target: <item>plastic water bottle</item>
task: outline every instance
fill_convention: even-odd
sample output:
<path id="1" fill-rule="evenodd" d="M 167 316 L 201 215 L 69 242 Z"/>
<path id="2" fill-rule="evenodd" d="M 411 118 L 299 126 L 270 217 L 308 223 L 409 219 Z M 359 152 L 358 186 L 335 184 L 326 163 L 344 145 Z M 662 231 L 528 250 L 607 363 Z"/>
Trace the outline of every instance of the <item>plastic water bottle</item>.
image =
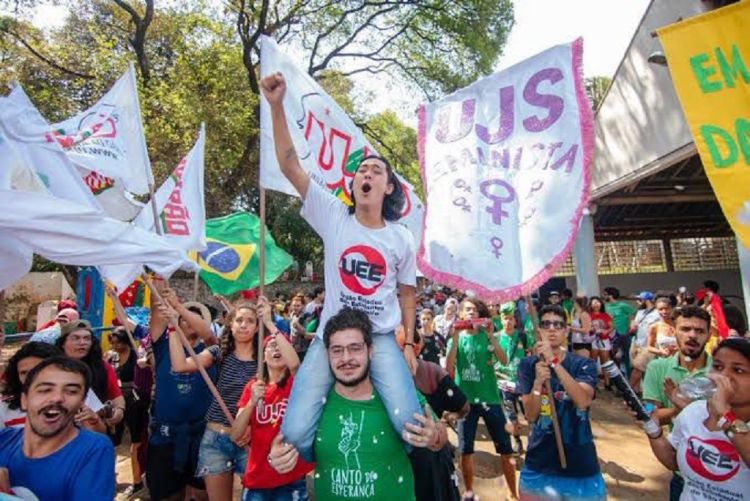
<path id="1" fill-rule="evenodd" d="M 683 380 L 678 384 L 678 393 L 682 396 L 690 400 L 703 400 L 710 399 L 715 393 L 717 389 L 716 384 L 710 379 L 704 376 L 699 376 L 695 377 L 690 377 Z"/>

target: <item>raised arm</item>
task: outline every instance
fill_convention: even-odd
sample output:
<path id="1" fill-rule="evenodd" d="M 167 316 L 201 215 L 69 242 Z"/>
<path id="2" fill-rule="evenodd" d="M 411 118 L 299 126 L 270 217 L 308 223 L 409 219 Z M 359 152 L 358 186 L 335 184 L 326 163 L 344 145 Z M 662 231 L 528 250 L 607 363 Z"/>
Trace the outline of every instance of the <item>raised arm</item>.
<path id="1" fill-rule="evenodd" d="M 286 91 L 286 83 L 284 77 L 279 71 L 263 78 L 260 83 L 261 91 L 270 104 L 274 142 L 277 159 L 282 172 L 299 193 L 304 201 L 310 181 L 309 176 L 300 165 L 288 127 L 285 115 L 283 101 Z"/>
<path id="2" fill-rule="evenodd" d="M 283 359 L 292 374 L 295 375 L 300 365 L 299 356 L 285 335 L 278 335 L 280 331 L 275 325 L 272 318 L 271 307 L 266 297 L 262 296 L 258 300 L 258 314 L 263 319 L 265 327 L 270 334 L 275 337 L 275 341 Z"/>
<path id="3" fill-rule="evenodd" d="M 199 370 L 193 358 L 186 356 L 185 351 L 183 347 L 178 333 L 175 332 L 169 335 L 169 346 L 171 366 L 173 371 L 177 373 L 191 373 Z M 197 354 L 197 358 L 204 368 L 210 367 L 214 361 L 213 356 L 208 349 Z"/>

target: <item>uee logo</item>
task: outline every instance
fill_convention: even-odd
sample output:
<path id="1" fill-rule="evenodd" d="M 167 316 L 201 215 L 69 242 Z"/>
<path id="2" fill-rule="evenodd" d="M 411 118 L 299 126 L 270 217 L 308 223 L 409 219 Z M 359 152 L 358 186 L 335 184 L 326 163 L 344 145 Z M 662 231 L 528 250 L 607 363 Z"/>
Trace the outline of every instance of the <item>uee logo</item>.
<path id="1" fill-rule="evenodd" d="M 711 481 L 722 482 L 730 479 L 738 472 L 740 465 L 739 454 L 731 443 L 725 440 L 714 439 L 704 440 L 693 436 L 688 439 L 685 455 L 686 461 L 690 468 L 699 475 Z"/>
<path id="2" fill-rule="evenodd" d="M 385 259 L 379 251 L 372 247 L 364 245 L 356 245 L 346 249 L 342 254 L 339 263 L 339 271 L 342 282 L 349 290 L 359 295 L 366 296 L 372 295 L 384 282 L 387 272 Z"/>

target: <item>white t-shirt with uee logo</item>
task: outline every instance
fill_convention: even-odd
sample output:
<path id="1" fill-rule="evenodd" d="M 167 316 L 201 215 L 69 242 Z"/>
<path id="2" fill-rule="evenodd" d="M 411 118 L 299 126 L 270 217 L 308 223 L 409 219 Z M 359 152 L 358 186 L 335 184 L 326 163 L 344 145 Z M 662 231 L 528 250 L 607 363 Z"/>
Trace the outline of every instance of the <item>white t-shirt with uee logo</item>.
<path id="1" fill-rule="evenodd" d="M 414 240 L 412 235 L 403 225 L 386 221 L 384 228 L 372 229 L 361 225 L 343 202 L 311 180 L 300 214 L 324 240 L 324 250 L 325 300 L 317 334 L 322 337 L 323 329 L 328 319 L 344 307 L 352 307 L 366 312 L 373 325 L 373 332 L 381 333 L 393 331 L 402 323 L 397 294 L 397 284 L 416 286 L 416 264 Z"/>
<path id="2" fill-rule="evenodd" d="M 696 401 L 687 406 L 677 417 L 669 441 L 677 452 L 677 461 L 680 473 L 685 478 L 685 485 L 680 500 L 685 501 L 703 500 L 716 501 L 727 501 L 750 500 L 750 469 L 743 461 L 735 447 L 722 431 L 709 431 L 703 423 L 709 416 L 706 401 Z"/>

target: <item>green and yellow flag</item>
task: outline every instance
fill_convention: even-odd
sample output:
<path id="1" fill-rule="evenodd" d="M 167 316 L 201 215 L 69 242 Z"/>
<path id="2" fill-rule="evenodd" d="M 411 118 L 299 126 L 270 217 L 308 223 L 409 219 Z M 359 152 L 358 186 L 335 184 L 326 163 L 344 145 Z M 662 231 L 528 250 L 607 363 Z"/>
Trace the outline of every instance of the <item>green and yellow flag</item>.
<path id="1" fill-rule="evenodd" d="M 729 224 L 745 248 L 750 246 L 750 1 L 743 1 L 659 29 L 658 33 L 667 56 L 670 72 L 708 178 Z"/>
<path id="2" fill-rule="evenodd" d="M 245 212 L 238 212 L 224 217 L 207 220 L 205 227 L 207 248 L 199 253 L 192 253 L 192 257 L 201 266 L 200 277 L 208 286 L 214 294 L 228 295 L 243 290 L 251 289 L 259 286 L 259 257 L 260 221 L 258 217 Z M 266 229 L 265 238 L 265 284 L 271 284 L 293 263 L 293 258 L 276 244 L 270 232 Z"/>

